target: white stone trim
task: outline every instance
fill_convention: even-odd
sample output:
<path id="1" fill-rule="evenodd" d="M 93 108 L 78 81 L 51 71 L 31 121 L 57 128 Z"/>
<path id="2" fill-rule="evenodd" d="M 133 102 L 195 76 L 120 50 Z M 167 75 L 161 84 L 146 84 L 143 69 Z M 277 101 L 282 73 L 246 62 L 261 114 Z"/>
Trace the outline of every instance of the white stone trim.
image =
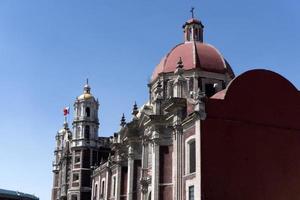
<path id="1" fill-rule="evenodd" d="M 190 172 L 190 161 L 189 159 L 190 155 L 189 146 L 192 141 L 195 141 L 195 146 L 196 144 L 196 139 L 195 135 L 193 135 L 189 137 L 185 140 L 185 175 L 189 174 L 193 174 L 191 173 Z M 196 150 L 196 147 L 195 148 Z"/>
<path id="2" fill-rule="evenodd" d="M 195 179 L 187 180 L 186 179 L 185 194 L 185 199 L 188 200 L 189 200 L 189 188 L 190 186 L 194 186 L 194 197 L 196 200 L 196 195 L 195 197 L 196 192 L 195 181 L 197 179 L 193 178 Z"/>
<path id="3" fill-rule="evenodd" d="M 116 197 L 117 191 L 117 174 L 115 174 L 113 175 L 111 181 L 112 179 L 111 184 L 112 184 L 111 187 L 111 197 Z"/>

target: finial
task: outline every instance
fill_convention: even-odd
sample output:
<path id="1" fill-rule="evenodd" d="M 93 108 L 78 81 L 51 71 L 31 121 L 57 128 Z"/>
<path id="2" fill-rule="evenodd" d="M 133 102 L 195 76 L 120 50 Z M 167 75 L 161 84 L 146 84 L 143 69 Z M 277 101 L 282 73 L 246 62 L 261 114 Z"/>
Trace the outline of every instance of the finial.
<path id="1" fill-rule="evenodd" d="M 90 89 L 88 78 L 86 79 L 86 83 L 84 87 L 84 93 L 90 93 L 90 91 L 91 87 Z"/>
<path id="2" fill-rule="evenodd" d="M 120 126 L 121 125 L 123 128 L 126 124 L 126 121 L 124 113 L 123 114 L 121 120 Z"/>
<path id="3" fill-rule="evenodd" d="M 183 64 L 182 57 L 179 57 L 179 61 L 177 63 L 177 68 L 176 66 L 177 69 L 180 68 L 182 69 L 183 68 Z"/>
<path id="4" fill-rule="evenodd" d="M 136 116 L 138 113 L 139 112 L 138 109 L 136 102 L 136 100 L 133 106 L 133 108 L 132 115 Z"/>
<path id="5" fill-rule="evenodd" d="M 183 70 L 184 67 L 183 62 L 181 57 L 180 56 L 178 63 L 177 61 L 177 66 L 175 71 L 174 74 L 177 75 L 181 76 L 184 72 L 184 68 Z"/>
<path id="6" fill-rule="evenodd" d="M 191 8 L 190 12 L 192 13 L 192 18 L 194 18 L 194 9 L 196 8 L 192 7 Z"/>

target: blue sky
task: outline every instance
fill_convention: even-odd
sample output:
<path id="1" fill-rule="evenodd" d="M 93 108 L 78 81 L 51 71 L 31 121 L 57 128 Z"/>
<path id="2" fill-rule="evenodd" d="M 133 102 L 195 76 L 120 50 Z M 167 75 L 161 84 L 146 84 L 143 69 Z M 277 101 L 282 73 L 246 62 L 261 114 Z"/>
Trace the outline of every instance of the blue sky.
<path id="1" fill-rule="evenodd" d="M 64 106 L 72 106 L 76 96 L 80 95 L 86 78 L 89 78 L 93 94 L 100 100 L 100 135 L 107 136 L 118 130 L 120 117 L 123 111 L 129 119 L 134 100 L 140 105 L 147 101 L 148 93 L 146 85 L 155 66 L 170 49 L 183 40 L 181 25 L 190 17 L 189 11 L 192 5 L 196 7 L 195 12 L 196 17 L 201 19 L 205 26 L 204 41 L 217 47 L 229 62 L 236 74 L 255 68 L 266 68 L 280 73 L 300 88 L 300 22 L 299 1 L 295 0 L 276 1 L 272 0 L 229 0 L 225 1 L 167 0 L 144 1 L 140 0 L 92 0 L 86 1 L 72 0 L 40 0 L 0 0 L 0 90 L 2 94 L 0 100 L 0 126 L 0 188 L 11 189 L 35 194 L 43 200 L 49 200 L 51 195 L 52 179 L 52 164 L 55 132 L 62 126 L 63 121 L 62 110 Z"/>

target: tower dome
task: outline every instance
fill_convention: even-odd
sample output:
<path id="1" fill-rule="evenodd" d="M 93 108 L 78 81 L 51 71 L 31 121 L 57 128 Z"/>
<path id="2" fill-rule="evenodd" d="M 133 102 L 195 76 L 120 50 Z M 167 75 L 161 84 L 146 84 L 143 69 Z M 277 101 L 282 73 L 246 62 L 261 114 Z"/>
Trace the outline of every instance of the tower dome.
<path id="1" fill-rule="evenodd" d="M 225 74 L 228 74 L 229 78 L 233 78 L 234 74 L 229 64 L 218 50 L 213 46 L 209 44 L 203 42 L 203 29 L 204 27 L 200 20 L 192 18 L 183 25 L 184 33 L 184 42 L 177 45 L 165 56 L 161 60 L 159 64 L 156 67 L 152 75 L 151 81 L 155 81 L 160 74 L 174 72 L 176 68 L 178 60 L 181 58 L 184 64 L 184 70 L 190 70 L 198 68 L 203 71 L 210 72 Z"/>
<path id="2" fill-rule="evenodd" d="M 91 93 L 91 91 L 90 93 L 91 89 L 88 82 L 88 78 L 84 87 L 83 94 L 82 94 L 76 98 L 79 100 L 83 100 L 94 99 L 94 97 Z"/>

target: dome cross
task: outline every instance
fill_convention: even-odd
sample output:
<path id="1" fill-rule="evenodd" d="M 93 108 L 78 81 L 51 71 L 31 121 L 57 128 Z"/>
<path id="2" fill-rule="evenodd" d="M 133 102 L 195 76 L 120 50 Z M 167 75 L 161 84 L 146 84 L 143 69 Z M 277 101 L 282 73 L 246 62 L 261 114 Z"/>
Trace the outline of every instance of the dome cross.
<path id="1" fill-rule="evenodd" d="M 192 18 L 194 18 L 194 9 L 196 8 L 192 7 L 190 11 L 192 15 Z"/>

